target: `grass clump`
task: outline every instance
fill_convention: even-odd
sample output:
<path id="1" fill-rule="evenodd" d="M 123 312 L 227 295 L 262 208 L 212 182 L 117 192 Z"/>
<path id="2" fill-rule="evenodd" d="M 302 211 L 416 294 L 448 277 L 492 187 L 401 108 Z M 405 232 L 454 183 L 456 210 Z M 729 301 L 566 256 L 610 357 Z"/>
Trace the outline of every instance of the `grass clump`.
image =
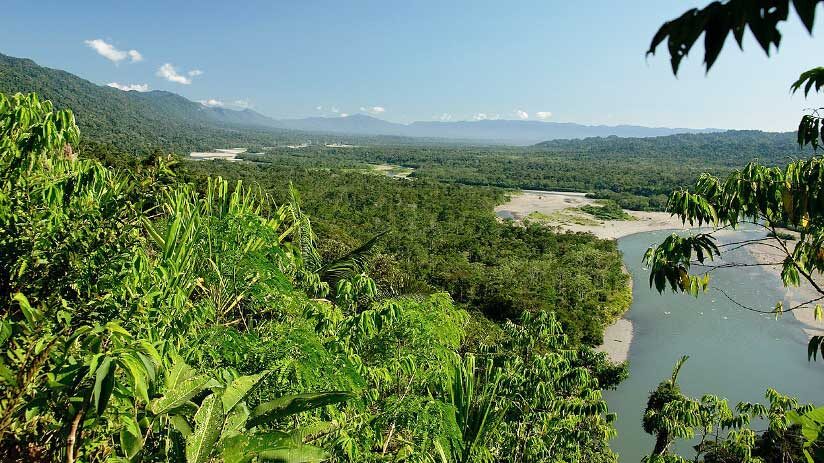
<path id="1" fill-rule="evenodd" d="M 580 210 L 600 220 L 618 220 L 625 221 L 634 220 L 635 218 L 622 209 L 618 203 L 610 200 L 600 201 L 596 204 L 591 204 L 579 207 Z"/>

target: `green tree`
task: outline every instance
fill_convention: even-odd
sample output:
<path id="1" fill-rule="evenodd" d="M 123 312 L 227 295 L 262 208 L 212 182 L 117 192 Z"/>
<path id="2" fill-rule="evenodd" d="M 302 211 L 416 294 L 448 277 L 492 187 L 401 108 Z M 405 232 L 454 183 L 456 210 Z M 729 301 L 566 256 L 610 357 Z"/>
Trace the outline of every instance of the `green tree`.
<path id="1" fill-rule="evenodd" d="M 650 285 L 663 292 L 666 288 L 696 295 L 709 286 L 709 273 L 720 265 L 698 274 L 691 272 L 693 263 L 703 264 L 722 254 L 724 250 L 764 243 L 778 250 L 783 258 L 781 277 L 785 286 L 798 286 L 803 278 L 819 295 L 796 306 L 785 308 L 780 301 L 771 312 L 777 315 L 790 310 L 814 310 L 819 319 L 822 307 L 817 303 L 824 298 L 820 277 L 824 268 L 824 184 L 824 160 L 815 156 L 809 159 L 793 161 L 785 168 L 765 166 L 754 162 L 723 179 L 707 174 L 702 175 L 691 190 L 674 191 L 669 199 L 666 209 L 692 225 L 711 225 L 716 229 L 733 228 L 742 223 L 751 223 L 769 232 L 765 238 L 718 246 L 712 232 L 685 236 L 673 235 L 658 246 L 650 248 L 643 259 L 650 268 Z M 818 0 L 731 0 L 724 2 L 714 2 L 702 9 L 693 9 L 661 26 L 652 41 L 648 54 L 653 54 L 666 39 L 673 73 L 677 73 L 682 60 L 700 37 L 704 36 L 704 64 L 708 72 L 716 61 L 730 33 L 741 48 L 745 32 L 749 30 L 766 54 L 778 48 L 781 40 L 779 24 L 789 19 L 791 5 L 809 33 L 813 31 Z M 794 412 L 791 416 L 803 431 L 806 458 L 811 462 L 820 451 L 823 409 Z M 803 116 L 799 125 L 797 141 L 800 146 L 810 145 L 817 150 L 824 135 L 818 109 Z M 824 69 L 816 68 L 805 72 L 791 86 L 793 93 L 803 87 L 806 97 L 814 87 L 817 92 L 824 83 Z M 799 239 L 793 244 L 777 229 L 784 225 L 798 231 Z M 822 342 L 821 336 L 810 342 L 810 358 L 814 356 Z"/>

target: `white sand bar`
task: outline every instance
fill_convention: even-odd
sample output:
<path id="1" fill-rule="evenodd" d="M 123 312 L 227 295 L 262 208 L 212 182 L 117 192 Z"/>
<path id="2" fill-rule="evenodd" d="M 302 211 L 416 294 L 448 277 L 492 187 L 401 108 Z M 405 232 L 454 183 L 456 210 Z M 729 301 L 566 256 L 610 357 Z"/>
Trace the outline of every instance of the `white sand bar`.
<path id="1" fill-rule="evenodd" d="M 680 219 L 664 212 L 625 211 L 636 219 L 635 220 L 619 221 L 601 221 L 579 210 L 580 206 L 596 203 L 597 200 L 587 198 L 584 193 L 525 190 L 511 196 L 509 201 L 495 208 L 496 214 L 502 218 L 510 218 L 520 223 L 531 215 L 540 214 L 542 223 L 567 231 L 591 233 L 600 238 L 614 239 L 641 232 L 670 229 L 677 230 L 686 229 Z"/>

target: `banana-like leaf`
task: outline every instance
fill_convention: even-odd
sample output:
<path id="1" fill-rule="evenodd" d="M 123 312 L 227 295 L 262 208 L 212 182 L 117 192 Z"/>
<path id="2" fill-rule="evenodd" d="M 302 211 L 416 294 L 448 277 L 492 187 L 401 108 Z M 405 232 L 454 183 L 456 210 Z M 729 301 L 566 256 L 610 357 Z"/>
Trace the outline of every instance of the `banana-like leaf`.
<path id="1" fill-rule="evenodd" d="M 173 427 L 184 437 L 188 437 L 192 432 L 191 427 L 185 417 L 181 415 L 172 415 L 169 419 Z"/>
<path id="2" fill-rule="evenodd" d="M 239 402 L 227 415 L 224 424 L 222 437 L 225 438 L 233 436 L 242 432 L 245 430 L 246 423 L 250 415 L 250 411 L 245 402 Z"/>
<path id="3" fill-rule="evenodd" d="M 325 281 L 329 282 L 333 286 L 338 280 L 363 271 L 368 258 L 372 253 L 374 247 L 382 236 L 388 233 L 388 231 L 384 231 L 375 235 L 359 247 L 349 252 L 345 255 L 319 268 L 316 273 Z"/>
<path id="4" fill-rule="evenodd" d="M 323 449 L 296 441 L 292 437 L 285 433 L 277 431 L 262 433 L 258 433 L 250 435 L 239 435 L 224 441 L 222 456 L 225 463 L 249 463 L 253 460 L 288 463 L 311 463 L 320 462 L 330 457 Z"/>
<path id="5" fill-rule="evenodd" d="M 321 392 L 319 393 L 306 393 L 283 396 L 275 400 L 260 404 L 253 410 L 252 415 L 247 423 L 247 427 L 252 427 L 267 423 L 283 417 L 324 406 L 343 402 L 351 398 L 352 394 L 348 392 Z"/>
<path id="6" fill-rule="evenodd" d="M 164 414 L 186 403 L 196 395 L 205 389 L 212 379 L 205 375 L 198 375 L 184 381 L 172 390 L 168 391 L 164 396 L 152 402 L 150 409 L 155 414 Z"/>
<path id="7" fill-rule="evenodd" d="M 204 400 L 195 416 L 195 429 L 186 439 L 186 455 L 187 463 L 203 463 L 208 460 L 220 436 L 223 425 L 224 416 L 222 402 L 216 394 L 211 394 Z"/>
<path id="8" fill-rule="evenodd" d="M 268 372 L 265 372 L 255 375 L 242 376 L 232 381 L 223 393 L 221 398 L 224 411 L 228 413 L 240 402 L 244 399 L 249 392 Z"/>

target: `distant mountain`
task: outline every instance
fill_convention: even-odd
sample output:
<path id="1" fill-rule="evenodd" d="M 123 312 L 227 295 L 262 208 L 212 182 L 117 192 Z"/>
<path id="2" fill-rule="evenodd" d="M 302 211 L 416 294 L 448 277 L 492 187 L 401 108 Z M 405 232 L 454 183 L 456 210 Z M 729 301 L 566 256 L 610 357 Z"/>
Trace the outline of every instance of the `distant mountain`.
<path id="1" fill-rule="evenodd" d="M 136 150 L 154 147 L 185 149 L 218 148 L 240 143 L 271 144 L 284 131 L 273 129 L 273 120 L 251 110 L 237 111 L 221 108 L 210 108 L 173 93 L 162 91 L 142 92 L 121 90 L 106 86 L 101 86 L 64 71 L 39 66 L 33 60 L 16 58 L 0 54 L 0 92 L 11 94 L 18 92 L 36 92 L 41 98 L 51 100 L 56 107 L 73 109 L 85 138 L 110 143 L 127 150 Z"/>
<path id="2" fill-rule="evenodd" d="M 408 125 L 389 122 L 363 114 L 344 117 L 317 117 L 302 119 L 276 120 L 271 123 L 276 127 L 305 131 L 365 135 L 389 135 L 424 138 L 433 138 L 527 145 L 549 140 L 615 136 L 624 137 L 653 137 L 684 133 L 702 133 L 717 132 L 721 129 L 694 129 L 649 127 L 625 125 L 611 126 L 600 125 L 592 126 L 570 123 L 563 123 L 515 120 L 492 120 L 449 122 L 414 122 Z"/>
<path id="3" fill-rule="evenodd" d="M 624 125 L 612 126 L 514 120 L 493 120 L 450 122 L 414 122 L 410 124 L 393 123 L 363 114 L 357 114 L 345 117 L 315 117 L 300 119 L 274 119 L 249 109 L 239 111 L 217 107 L 208 107 L 173 93 L 162 91 L 138 92 L 97 85 L 67 72 L 43 67 L 28 59 L 15 58 L 0 54 L 0 93 L 37 92 L 42 98 L 51 100 L 59 108 L 72 108 L 86 138 L 111 143 L 127 150 L 149 149 L 155 147 L 180 150 L 217 148 L 240 144 L 266 146 L 281 140 L 307 139 L 307 133 L 362 137 L 400 137 L 520 145 L 529 145 L 549 140 L 615 136 L 622 137 L 652 137 L 683 133 L 703 133 L 720 131 L 715 129 L 660 128 Z"/>
<path id="4" fill-rule="evenodd" d="M 280 128 L 313 132 L 339 133 L 361 135 L 388 135 L 407 136 L 404 132 L 407 126 L 386 121 L 363 114 L 356 114 L 351 116 L 341 117 L 314 117 L 299 119 L 283 119 L 273 121 L 273 125 Z"/>
<path id="5" fill-rule="evenodd" d="M 512 120 L 483 120 L 479 121 L 447 122 L 415 122 L 409 126 L 416 133 L 425 133 L 430 137 L 475 139 L 482 140 L 497 140 L 517 144 L 531 144 L 543 141 L 559 139 L 574 139 L 615 136 L 622 137 L 653 137 L 684 133 L 702 133 L 717 132 L 721 129 L 699 129 L 652 127 L 625 125 L 610 126 L 602 125 L 594 126 L 570 123 Z"/>

